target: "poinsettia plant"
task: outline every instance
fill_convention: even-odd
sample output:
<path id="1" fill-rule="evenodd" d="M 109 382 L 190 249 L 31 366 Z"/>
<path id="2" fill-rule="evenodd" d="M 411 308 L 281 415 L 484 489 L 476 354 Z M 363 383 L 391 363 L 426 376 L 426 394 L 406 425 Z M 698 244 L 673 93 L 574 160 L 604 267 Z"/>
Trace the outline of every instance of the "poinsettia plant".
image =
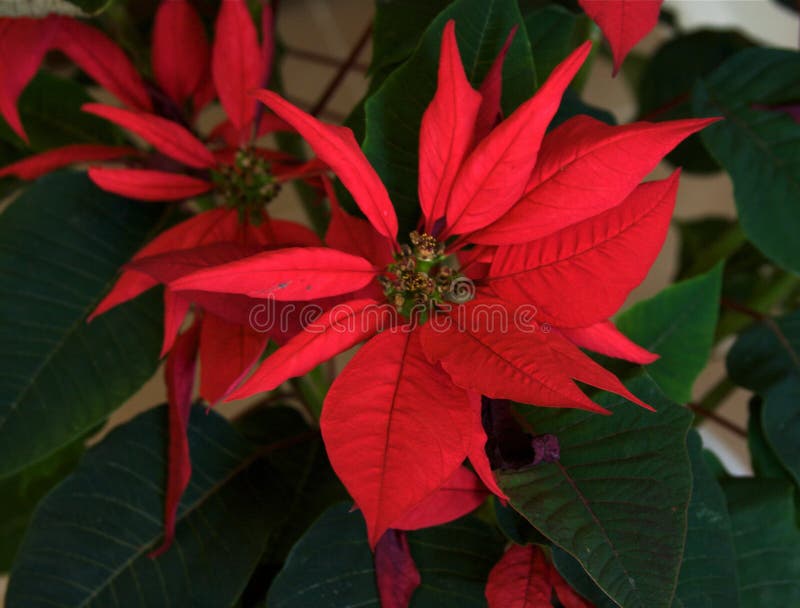
<path id="1" fill-rule="evenodd" d="M 315 606 L 750 607 L 800 604 L 800 548 L 795 495 L 800 475 L 795 439 L 800 435 L 800 244 L 800 122 L 800 53 L 761 46 L 737 31 L 685 29 L 661 0 L 585 0 L 547 3 L 518 0 L 382 0 L 346 60 L 337 62 L 318 48 L 303 57 L 337 67 L 316 104 L 298 101 L 290 82 L 303 77 L 279 17 L 304 3 L 168 0 L 140 3 L 65 0 L 19 8 L 0 20 L 0 195 L 9 199 L 0 215 L 3 361 L 0 373 L 0 570 L 9 572 L 6 606 Z M 731 179 L 737 215 L 675 220 L 674 209 L 698 172 Z M 326 110 L 371 36 L 371 62 L 363 98 L 342 117 Z M 638 104 L 634 117 L 584 101 L 589 73 L 594 80 L 630 87 Z M 659 259 L 675 258 L 674 282 L 646 300 L 635 292 Z M 729 417 L 746 391 L 746 429 Z M 163 399 L 134 395 L 151 377 Z M 663 247 L 671 226 L 680 238 L 678 247 Z"/>

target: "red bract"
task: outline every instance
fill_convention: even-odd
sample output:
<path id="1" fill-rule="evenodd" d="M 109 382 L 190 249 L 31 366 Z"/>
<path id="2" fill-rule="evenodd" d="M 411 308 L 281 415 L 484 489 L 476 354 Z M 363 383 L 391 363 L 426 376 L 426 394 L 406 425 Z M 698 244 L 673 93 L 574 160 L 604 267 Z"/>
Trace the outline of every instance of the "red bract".
<path id="1" fill-rule="evenodd" d="M 565 608 L 591 608 L 591 604 L 575 593 L 547 559 L 540 547 L 512 545 L 490 572 L 485 592 L 489 608 L 549 608 L 553 606 L 552 599 L 554 595 L 558 598 L 559 604 Z"/>
<path id="2" fill-rule="evenodd" d="M 269 81 L 273 43 L 270 6 L 265 4 L 263 42 L 259 49 L 257 31 L 243 0 L 223 1 L 217 20 L 215 41 L 211 51 L 200 18 L 186 0 L 165 0 L 160 6 L 155 18 L 152 53 L 155 82 L 145 82 L 121 50 L 100 31 L 75 19 L 54 16 L 40 21 L 20 19 L 0 19 L 0 45 L 9 47 L 7 56 L 15 59 L 0 68 L 0 99 L 10 104 L 0 107 L 5 118 L 24 137 L 15 106 L 18 94 L 35 72 L 46 50 L 56 48 L 68 54 L 81 68 L 126 104 L 126 109 L 90 102 L 83 110 L 111 121 L 151 145 L 155 152 L 141 155 L 135 148 L 102 146 L 69 146 L 39 154 L 0 169 L 0 175 L 31 179 L 71 163 L 131 157 L 133 168 L 93 167 L 89 172 L 90 178 L 104 190 L 147 201 L 182 200 L 214 190 L 225 199 L 270 197 L 280 182 L 317 175 L 321 168 L 316 164 L 301 165 L 289 155 L 254 147 L 257 136 L 288 127 L 274 116 L 258 115 L 254 91 Z M 203 140 L 190 128 L 199 111 L 217 94 L 228 117 Z M 19 37 L 24 39 L 17 48 L 11 44 Z"/>
<path id="3" fill-rule="evenodd" d="M 641 39 L 655 27 L 663 0 L 578 0 L 580 5 L 588 15 L 600 28 L 611 46 L 614 62 L 614 75 L 618 72 L 626 55 Z"/>
<path id="4" fill-rule="evenodd" d="M 620 334 L 607 319 L 644 276 L 666 235 L 678 177 L 636 186 L 656 160 L 686 136 L 708 124 L 708 120 L 591 129 L 579 142 L 559 142 L 544 134 L 566 88 L 591 49 L 586 43 L 557 67 L 538 93 L 479 140 L 474 137 L 482 97 L 466 81 L 451 21 L 444 29 L 437 92 L 424 116 L 420 136 L 420 197 L 424 234 L 411 233 L 410 245 L 397 242 L 397 220 L 386 189 L 347 129 L 323 124 L 273 93 L 262 91 L 258 97 L 306 139 L 320 159 L 336 172 L 370 222 L 347 217 L 334 205 L 334 222 L 328 235 L 328 248 L 299 248 L 264 253 L 185 276 L 169 285 L 178 293 L 202 291 L 251 297 L 268 295 L 278 301 L 337 297 L 349 301 L 326 312 L 265 361 L 231 399 L 269 390 L 363 340 L 368 340 L 334 382 L 324 403 L 321 426 L 331 463 L 364 514 L 372 547 L 388 529 L 442 521 L 419 505 L 435 504 L 467 458 L 488 488 L 500 495 L 484 449 L 487 438 L 481 424 L 481 395 L 550 407 L 573 407 L 606 412 L 577 387 L 576 381 L 621 395 L 645 407 L 618 379 L 583 353 L 577 344 L 641 362 L 655 358 Z M 512 226 L 497 241 L 484 235 L 520 204 L 530 208 L 518 225 L 535 236 L 517 241 Z M 619 137 L 630 137 L 641 149 L 649 146 L 629 133 L 642 131 L 660 147 L 635 160 L 613 147 Z M 530 188 L 550 179 L 552 166 L 563 167 L 570 179 L 549 186 L 547 197 L 530 201 Z M 535 233 L 536 213 L 548 217 L 548 232 Z M 564 149 L 574 145 L 582 151 L 570 162 Z M 455 517 L 466 510 L 440 508 Z M 565 207 L 562 215 L 550 213 L 550 207 Z M 499 116 L 499 107 L 484 114 Z"/>

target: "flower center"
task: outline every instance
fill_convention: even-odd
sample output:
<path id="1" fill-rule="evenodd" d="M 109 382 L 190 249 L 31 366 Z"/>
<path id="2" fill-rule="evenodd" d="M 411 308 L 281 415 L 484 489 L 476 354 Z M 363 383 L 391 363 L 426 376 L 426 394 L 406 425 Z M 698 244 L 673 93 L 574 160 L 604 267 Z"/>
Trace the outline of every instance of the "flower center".
<path id="1" fill-rule="evenodd" d="M 414 313 L 426 318 L 434 307 L 445 302 L 465 303 L 462 291 L 458 288 L 461 282 L 469 280 L 458 273 L 454 266 L 455 259 L 445 255 L 445 246 L 431 235 L 414 231 L 410 233 L 410 245 L 402 245 L 400 253 L 395 254 L 395 262 L 388 266 L 386 275 L 380 278 L 386 297 L 402 315 L 410 318 Z"/>
<path id="2" fill-rule="evenodd" d="M 260 218 L 260 213 L 265 205 L 277 196 L 281 187 L 271 172 L 270 162 L 260 157 L 250 149 L 241 149 L 236 152 L 233 164 L 219 166 L 211 172 L 212 180 L 224 205 L 228 207 L 237 209 L 243 214 L 247 214 L 254 218 Z"/>

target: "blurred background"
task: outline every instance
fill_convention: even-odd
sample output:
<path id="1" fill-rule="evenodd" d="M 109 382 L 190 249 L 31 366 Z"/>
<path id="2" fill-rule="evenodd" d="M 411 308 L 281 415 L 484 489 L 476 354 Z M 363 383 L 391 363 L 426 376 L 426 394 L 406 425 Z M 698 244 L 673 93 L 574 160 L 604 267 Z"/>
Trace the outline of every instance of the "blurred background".
<path id="1" fill-rule="evenodd" d="M 285 89 L 291 100 L 307 109 L 324 104 L 323 119 L 340 123 L 365 92 L 371 51 L 368 28 L 372 20 L 374 0 L 284 0 L 280 6 L 277 28 L 287 50 L 282 67 Z M 796 14 L 769 0 L 666 0 L 664 7 L 673 13 L 682 29 L 689 30 L 701 27 L 737 28 L 753 39 L 772 46 L 797 48 L 800 37 L 800 21 Z M 735 210 L 730 179 L 724 172 L 704 176 L 683 174 L 675 215 L 676 221 L 707 216 L 734 217 Z M 610 59 L 601 55 L 594 64 L 583 93 L 586 102 L 611 111 L 621 124 L 634 118 L 636 106 L 632 89 L 624 74 L 612 79 Z M 749 472 L 744 438 L 717 422 L 708 419 L 700 426 L 706 444 L 718 454 L 732 473 L 742 475 Z M 673 226 L 659 258 L 645 281 L 631 296 L 625 306 L 656 294 L 672 281 L 677 270 L 679 239 L 677 231 Z M 109 428 L 167 399 L 160 372 L 110 418 Z M 748 393 L 738 388 L 716 411 L 717 415 L 741 428 L 746 427 Z M 699 399 L 723 374 L 725 353 L 731 344 L 723 341 L 715 350 L 711 362 L 694 387 L 694 397 Z M 301 207 L 292 190 L 287 188 L 270 209 L 278 217 L 301 219 Z M 642 54 L 651 52 L 668 37 L 669 29 L 659 26 L 634 49 Z M 242 402 L 221 405 L 219 409 L 228 415 L 243 407 Z M 656 169 L 652 177 L 666 177 L 671 170 L 666 166 Z M 351 56 L 355 58 L 347 71 L 339 68 Z M 6 581 L 0 577 L 0 607 Z"/>

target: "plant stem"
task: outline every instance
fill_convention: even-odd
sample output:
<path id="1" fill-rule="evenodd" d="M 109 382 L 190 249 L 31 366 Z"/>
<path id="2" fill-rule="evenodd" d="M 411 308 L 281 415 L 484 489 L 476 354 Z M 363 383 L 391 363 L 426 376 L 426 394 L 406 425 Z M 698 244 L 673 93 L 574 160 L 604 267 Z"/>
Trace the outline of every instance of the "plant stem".
<path id="1" fill-rule="evenodd" d="M 732 254 L 739 250 L 747 242 L 745 236 L 740 226 L 736 223 L 725 231 L 720 238 L 716 239 L 694 263 L 689 268 L 686 272 L 682 274 L 682 278 L 689 278 L 707 272 L 712 268 L 720 261 L 726 259 Z"/>
<path id="2" fill-rule="evenodd" d="M 747 431 L 725 418 L 720 416 L 714 412 L 703 408 L 696 404 L 688 403 L 687 407 L 699 416 L 706 418 L 711 421 L 712 421 L 740 437 L 745 438 L 747 437 Z"/>

